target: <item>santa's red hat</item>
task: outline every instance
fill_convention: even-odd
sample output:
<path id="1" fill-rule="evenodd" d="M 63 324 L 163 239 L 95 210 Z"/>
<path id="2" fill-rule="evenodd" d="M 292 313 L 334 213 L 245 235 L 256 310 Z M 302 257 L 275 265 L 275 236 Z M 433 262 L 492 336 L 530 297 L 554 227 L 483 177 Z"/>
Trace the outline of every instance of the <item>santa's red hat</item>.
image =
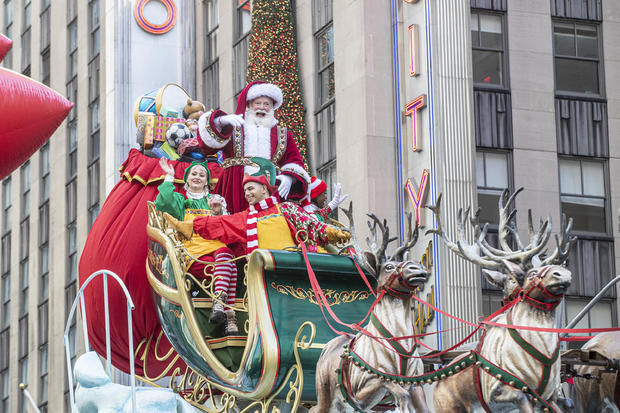
<path id="1" fill-rule="evenodd" d="M 271 98 L 274 102 L 273 110 L 279 109 L 283 101 L 283 97 L 282 90 L 277 85 L 261 81 L 255 81 L 248 84 L 238 96 L 236 114 L 244 114 L 246 109 L 247 103 L 259 97 L 264 96 Z"/>
<path id="2" fill-rule="evenodd" d="M 314 199 L 320 195 L 327 190 L 327 186 L 325 182 L 320 179 L 315 177 L 316 176 L 312 176 L 310 182 L 309 189 L 310 195 L 310 199 Z"/>

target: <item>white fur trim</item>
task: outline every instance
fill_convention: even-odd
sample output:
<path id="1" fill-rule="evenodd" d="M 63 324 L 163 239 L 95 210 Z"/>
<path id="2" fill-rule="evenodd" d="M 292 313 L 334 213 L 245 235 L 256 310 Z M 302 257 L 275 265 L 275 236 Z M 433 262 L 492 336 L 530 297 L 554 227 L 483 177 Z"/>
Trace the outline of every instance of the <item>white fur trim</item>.
<path id="1" fill-rule="evenodd" d="M 280 168 L 282 172 L 290 172 L 302 178 L 308 183 L 310 182 L 310 177 L 309 175 L 303 167 L 297 164 L 293 163 L 289 163 L 284 165 Z"/>
<path id="2" fill-rule="evenodd" d="M 230 138 L 224 140 L 217 138 L 214 131 L 208 128 L 210 119 L 212 114 L 212 110 L 200 116 L 198 123 L 198 129 L 200 137 L 206 146 L 215 149 L 221 149 L 225 147 L 229 142 Z"/>
<path id="3" fill-rule="evenodd" d="M 246 122 L 244 126 L 244 157 L 259 157 L 270 160 L 271 158 L 271 127 L 259 126 L 250 122 Z M 252 174 L 257 172 L 258 168 L 254 166 L 245 166 L 244 171 L 245 173 Z"/>
<path id="4" fill-rule="evenodd" d="M 253 85 L 248 91 L 246 97 L 246 102 L 248 103 L 253 100 L 259 97 L 264 96 L 268 97 L 274 100 L 274 110 L 279 108 L 283 101 L 283 95 L 281 89 L 277 86 L 273 84 L 265 83 Z"/>

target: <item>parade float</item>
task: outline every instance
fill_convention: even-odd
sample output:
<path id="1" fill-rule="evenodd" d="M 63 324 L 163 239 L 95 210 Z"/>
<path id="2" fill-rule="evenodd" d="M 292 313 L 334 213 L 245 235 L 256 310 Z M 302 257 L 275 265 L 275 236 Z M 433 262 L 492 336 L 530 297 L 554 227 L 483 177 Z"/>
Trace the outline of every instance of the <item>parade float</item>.
<path id="1" fill-rule="evenodd" d="M 564 222 L 554 251 L 545 251 L 551 236 L 551 221 L 544 221 L 536 230 L 530 222 L 528 242 L 521 242 L 508 193 L 500 198 L 500 245 L 486 239 L 486 226 L 478 224 L 475 215 L 460 212 L 458 240 L 453 240 L 441 227 L 440 196 L 431 207 L 437 215 L 431 232 L 460 258 L 486 268 L 489 281 L 503 289 L 505 307 L 477 323 L 468 322 L 435 306 L 432 293 L 421 294 L 433 264 L 429 256 L 409 260 L 407 253 L 417 240 L 420 222 L 409 217 L 405 240 L 392 256 L 387 253 L 391 240 L 386 222 L 371 215 L 369 246 L 340 245 L 333 254 L 306 251 L 304 233 L 296 234 L 296 244 L 281 250 L 259 249 L 230 261 L 238 268 L 237 298 L 233 306 L 239 328 L 238 334 L 227 335 L 209 320 L 215 304 L 224 304 L 214 288 L 215 276 L 200 278 L 185 269 L 190 256 L 180 237 L 153 204 L 165 176 L 158 159 L 165 158 L 173 166 L 176 191 L 182 191 L 183 173 L 196 159 L 207 164 L 213 189 L 229 164 L 222 163 L 222 155 L 205 156 L 196 137 L 197 121 L 207 109 L 178 86 L 171 83 L 140 97 L 134 107 L 138 148 L 132 149 L 120 169 L 120 182 L 113 188 L 92 227 L 80 261 L 80 291 L 71 315 L 79 308 L 86 329 L 85 344 L 107 360 L 105 373 L 91 351 L 75 368 L 77 407 L 94 397 L 104 405 L 108 394 L 123 394 L 122 400 L 113 400 L 120 411 L 186 411 L 188 404 L 204 412 L 269 412 L 282 410 L 357 411 L 398 408 L 402 411 L 427 411 L 433 403 L 437 411 L 466 411 L 512 407 L 528 411 L 565 411 L 571 403 L 558 390 L 563 382 L 585 380 L 579 401 L 597 398 L 612 406 L 619 355 L 602 339 L 583 350 L 560 351 L 561 334 L 596 333 L 614 334 L 614 329 L 557 329 L 551 319 L 571 280 L 564 262 L 571 242 L 569 221 Z M 288 91 L 288 104 L 279 110 L 305 159 L 303 108 L 295 73 L 296 54 L 269 56 L 271 52 L 289 53 L 294 47 L 275 48 L 252 40 L 248 80 L 267 78 Z M 447 348 L 431 348 L 424 339 L 442 331 L 427 332 L 427 327 L 437 314 L 457 320 L 470 330 L 465 339 Z M 122 389 L 110 384 L 110 365 L 147 385 L 166 387 L 160 393 Z M 356 238 L 351 206 L 343 211 L 350 221 L 331 223 L 348 231 Z M 615 378 L 599 393 L 591 381 L 607 373 Z M 268 33 L 281 41 L 295 40 L 287 30 Z M 426 400 L 423 387 L 434 387 L 434 401 Z M 515 341 L 505 352 L 497 342 Z M 148 404 L 161 397 L 163 405 Z M 422 207 L 420 193 L 415 207 Z M 253 15 L 262 5 L 256 1 Z M 273 25 L 274 30 L 291 26 Z M 207 274 L 214 268 L 206 263 Z"/>

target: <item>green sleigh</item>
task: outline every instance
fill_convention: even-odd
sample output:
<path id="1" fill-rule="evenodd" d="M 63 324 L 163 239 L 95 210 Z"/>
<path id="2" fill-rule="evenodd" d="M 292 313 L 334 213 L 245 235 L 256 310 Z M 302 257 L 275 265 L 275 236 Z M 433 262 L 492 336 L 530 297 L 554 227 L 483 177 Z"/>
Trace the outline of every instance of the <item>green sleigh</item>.
<path id="1" fill-rule="evenodd" d="M 337 335 L 326 322 L 311 287 L 303 254 L 294 248 L 288 251 L 257 250 L 251 254 L 245 268 L 245 279 L 239 279 L 236 309 L 240 335 L 232 337 L 221 337 L 221 332 L 208 322 L 213 301 L 218 299 L 212 292 L 211 283 L 197 279 L 183 270 L 187 254 L 173 231 L 168 229 L 153 205 L 149 205 L 147 274 L 152 290 L 158 316 L 167 337 L 182 358 L 206 383 L 207 390 L 193 400 L 199 405 L 209 396 L 222 392 L 228 404 L 231 400 L 249 400 L 253 403 L 262 405 L 263 412 L 273 400 L 285 400 L 293 405 L 293 412 L 301 401 L 314 401 L 316 397 L 315 386 L 315 368 L 323 347 Z M 308 259 L 325 294 L 338 318 L 346 323 L 357 323 L 369 311 L 374 299 L 350 256 L 308 253 Z M 226 408 L 213 406 L 216 412 Z"/>

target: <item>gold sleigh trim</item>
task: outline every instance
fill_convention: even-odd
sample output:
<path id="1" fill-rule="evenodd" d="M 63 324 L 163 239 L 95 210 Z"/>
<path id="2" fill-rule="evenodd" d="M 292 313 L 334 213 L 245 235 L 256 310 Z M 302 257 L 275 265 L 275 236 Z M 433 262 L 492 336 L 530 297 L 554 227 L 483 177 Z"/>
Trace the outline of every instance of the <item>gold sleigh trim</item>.
<path id="1" fill-rule="evenodd" d="M 356 290 L 350 291 L 344 291 L 338 292 L 332 289 L 322 289 L 331 306 L 346 303 L 350 303 L 354 301 L 367 299 L 370 295 L 370 292 Z M 319 305 L 312 290 L 305 290 L 301 288 L 296 288 L 292 286 L 275 284 L 275 282 L 271 282 L 271 287 L 281 294 L 290 295 L 294 298 L 301 300 L 306 300 L 315 305 Z"/>

